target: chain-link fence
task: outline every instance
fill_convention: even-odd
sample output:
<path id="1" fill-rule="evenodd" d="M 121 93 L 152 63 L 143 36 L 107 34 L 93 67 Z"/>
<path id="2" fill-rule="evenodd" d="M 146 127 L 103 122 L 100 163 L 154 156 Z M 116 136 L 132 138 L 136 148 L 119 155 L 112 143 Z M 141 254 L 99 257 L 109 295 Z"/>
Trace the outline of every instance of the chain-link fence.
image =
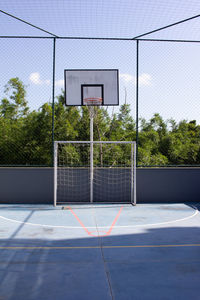
<path id="1" fill-rule="evenodd" d="M 87 108 L 77 107 L 65 107 L 64 102 L 64 69 L 119 69 L 120 94 L 120 107 L 104 107 L 96 112 L 94 122 L 94 140 L 138 141 L 137 165 L 142 167 L 151 166 L 200 166 L 200 120 L 199 113 L 200 75 L 198 62 L 199 40 L 173 40 L 161 39 L 160 34 L 159 39 L 123 38 L 58 37 L 47 32 L 42 36 L 0 36 L 1 45 L 0 52 L 1 62 L 0 85 L 0 166 L 53 166 L 53 141 L 58 140 L 89 140 L 89 116 Z"/>
<path id="2" fill-rule="evenodd" d="M 1 64 L 0 87 L 1 87 L 0 106 L 0 165 L 6 166 L 13 165 L 27 166 L 36 165 L 51 165 L 52 128 L 52 53 L 52 40 L 44 39 L 35 39 L 29 38 L 25 39 L 19 38 L 5 39 L 1 38 Z"/>
<path id="3" fill-rule="evenodd" d="M 189 43 L 153 41 L 140 41 L 139 48 L 139 66 L 140 74 L 149 74 L 150 78 L 149 85 L 145 87 L 139 84 L 139 105 L 138 103 L 139 118 L 138 151 L 139 165 L 159 166 L 188 165 L 200 165 L 200 115 L 199 117 L 200 105 L 199 99 L 200 91 L 200 77 L 198 61 L 200 43 Z"/>

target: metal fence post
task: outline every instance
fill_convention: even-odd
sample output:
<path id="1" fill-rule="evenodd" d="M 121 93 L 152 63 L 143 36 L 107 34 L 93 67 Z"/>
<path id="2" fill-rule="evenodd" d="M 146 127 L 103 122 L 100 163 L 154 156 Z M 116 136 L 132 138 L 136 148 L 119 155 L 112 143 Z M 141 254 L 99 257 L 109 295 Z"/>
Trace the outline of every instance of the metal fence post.
<path id="1" fill-rule="evenodd" d="M 55 123 L 54 125 L 55 115 L 54 117 L 55 111 L 55 57 L 56 51 L 55 53 L 56 47 L 56 39 L 54 36 L 53 41 L 53 69 L 52 86 L 52 166 L 54 166 L 54 131 Z"/>
<path id="2" fill-rule="evenodd" d="M 138 165 L 138 149 L 139 131 L 139 99 L 139 40 L 137 40 L 136 45 L 136 149 L 136 168 Z"/>

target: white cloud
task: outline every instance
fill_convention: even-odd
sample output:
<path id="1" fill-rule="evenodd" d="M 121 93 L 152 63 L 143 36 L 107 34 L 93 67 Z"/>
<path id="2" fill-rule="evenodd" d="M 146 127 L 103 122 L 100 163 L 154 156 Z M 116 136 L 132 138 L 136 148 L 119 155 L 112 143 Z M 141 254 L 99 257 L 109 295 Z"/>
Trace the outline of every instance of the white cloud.
<path id="1" fill-rule="evenodd" d="M 39 72 L 34 72 L 30 74 L 29 79 L 33 84 L 38 85 L 50 85 L 51 83 L 52 82 L 48 79 L 44 80 L 42 80 Z M 62 87 L 64 88 L 64 80 L 62 79 L 58 80 L 55 81 L 55 86 Z"/>
<path id="2" fill-rule="evenodd" d="M 144 73 L 140 75 L 139 78 L 139 83 L 140 85 L 149 86 L 151 85 L 151 79 L 152 79 L 150 74 Z"/>
<path id="3" fill-rule="evenodd" d="M 64 80 L 62 79 L 55 81 L 55 86 L 59 86 L 64 88 Z"/>
<path id="4" fill-rule="evenodd" d="M 150 86 L 152 83 L 152 79 L 151 75 L 147 73 L 142 73 L 144 74 L 139 75 L 139 85 L 142 86 Z M 129 83 L 134 83 L 132 84 L 136 85 L 136 77 L 130 74 L 126 73 L 122 74 L 120 74 L 120 77 L 124 82 Z"/>
<path id="5" fill-rule="evenodd" d="M 33 84 L 40 85 L 44 84 L 46 85 L 50 85 L 50 80 L 46 79 L 48 80 L 41 80 L 40 73 L 38 72 L 33 72 L 35 73 L 31 73 L 29 77 L 29 79 Z"/>
<path id="6" fill-rule="evenodd" d="M 42 82 L 40 78 L 40 74 L 37 72 L 33 72 L 35 73 L 31 73 L 29 77 L 29 80 L 33 83 L 37 85 L 40 84 L 42 84 Z"/>
<path id="7" fill-rule="evenodd" d="M 120 74 L 120 78 L 126 82 L 130 82 L 135 80 L 134 76 L 133 76 L 129 74 Z"/>

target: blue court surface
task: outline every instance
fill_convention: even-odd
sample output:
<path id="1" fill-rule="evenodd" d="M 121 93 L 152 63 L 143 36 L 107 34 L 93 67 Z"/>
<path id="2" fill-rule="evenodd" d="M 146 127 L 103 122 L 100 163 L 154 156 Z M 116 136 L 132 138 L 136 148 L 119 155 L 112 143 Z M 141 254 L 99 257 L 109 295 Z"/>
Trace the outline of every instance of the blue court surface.
<path id="1" fill-rule="evenodd" d="M 122 299 L 138 299 L 142 300 L 149 299 L 155 300 L 160 299 L 200 299 L 200 217 L 198 204 L 139 204 L 135 207 L 130 205 L 70 205 L 54 207 L 49 205 L 0 205 L 0 299 L 30 300 L 70 300 L 89 299 L 93 300 Z"/>

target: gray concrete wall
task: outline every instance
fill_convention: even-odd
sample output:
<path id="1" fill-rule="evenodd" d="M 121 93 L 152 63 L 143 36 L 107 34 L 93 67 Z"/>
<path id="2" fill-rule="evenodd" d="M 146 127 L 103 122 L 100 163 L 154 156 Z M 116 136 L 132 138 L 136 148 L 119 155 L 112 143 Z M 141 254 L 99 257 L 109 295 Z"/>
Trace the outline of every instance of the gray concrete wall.
<path id="1" fill-rule="evenodd" d="M 45 203 L 53 203 L 53 172 L 51 168 L 0 168 L 0 203 Z"/>
<path id="2" fill-rule="evenodd" d="M 158 202 L 196 202 L 200 201 L 200 190 L 199 186 L 200 172 L 200 168 L 162 168 L 158 169 L 153 168 L 149 169 L 137 169 L 137 203 L 151 202 L 149 203 Z M 50 168 L 0 168 L 0 203 L 26 203 L 28 204 L 33 203 L 37 204 L 42 203 L 47 204 L 53 204 L 53 170 Z"/>
<path id="3" fill-rule="evenodd" d="M 139 169 L 137 173 L 137 182 L 138 202 L 174 202 L 178 203 L 187 202 L 196 202 L 200 201 L 200 190 L 199 186 L 200 180 L 200 168 L 161 168 L 157 169 Z"/>

